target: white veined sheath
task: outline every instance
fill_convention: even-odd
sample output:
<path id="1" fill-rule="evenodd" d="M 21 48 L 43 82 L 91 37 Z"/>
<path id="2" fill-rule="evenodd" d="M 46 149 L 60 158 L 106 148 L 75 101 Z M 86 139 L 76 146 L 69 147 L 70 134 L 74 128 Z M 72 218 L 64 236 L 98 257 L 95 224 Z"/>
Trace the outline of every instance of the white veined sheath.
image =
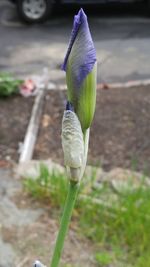
<path id="1" fill-rule="evenodd" d="M 68 111 L 64 111 L 64 113 L 62 123 L 62 136 L 61 134 L 62 140 L 62 144 L 64 155 L 64 162 L 66 166 L 67 167 L 72 168 L 69 170 L 73 172 L 72 173 L 74 177 L 70 177 L 73 179 L 78 181 L 80 178 L 80 174 L 84 161 L 84 144 L 83 135 L 80 122 L 77 116 L 73 111 L 67 110 Z"/>

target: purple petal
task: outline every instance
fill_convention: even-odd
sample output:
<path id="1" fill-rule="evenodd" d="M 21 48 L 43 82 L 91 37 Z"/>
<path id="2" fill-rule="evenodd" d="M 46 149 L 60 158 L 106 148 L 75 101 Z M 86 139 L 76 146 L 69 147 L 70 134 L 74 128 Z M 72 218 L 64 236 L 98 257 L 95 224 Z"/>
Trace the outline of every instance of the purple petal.
<path id="1" fill-rule="evenodd" d="M 89 28 L 87 20 L 87 17 L 84 12 L 82 8 L 80 10 L 76 16 L 75 15 L 74 21 L 73 28 L 69 45 L 67 53 L 62 66 L 62 69 L 66 71 L 69 64 L 70 71 L 69 69 L 71 79 L 75 88 L 79 88 L 83 81 L 90 72 L 91 72 L 96 61 L 96 53 L 92 39 Z"/>

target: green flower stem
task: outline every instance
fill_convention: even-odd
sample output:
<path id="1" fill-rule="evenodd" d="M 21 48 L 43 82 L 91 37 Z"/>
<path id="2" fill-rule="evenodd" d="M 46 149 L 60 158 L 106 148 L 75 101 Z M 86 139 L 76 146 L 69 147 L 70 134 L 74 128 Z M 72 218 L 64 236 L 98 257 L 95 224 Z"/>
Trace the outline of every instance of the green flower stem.
<path id="1" fill-rule="evenodd" d="M 60 224 L 60 226 L 56 242 L 52 259 L 50 266 L 51 267 L 58 267 L 58 266 L 63 248 L 64 244 L 65 237 L 67 232 L 71 217 L 74 206 L 78 191 L 79 187 L 79 183 L 73 182 L 75 181 L 70 181 L 69 189 L 65 205 L 64 210 Z"/>

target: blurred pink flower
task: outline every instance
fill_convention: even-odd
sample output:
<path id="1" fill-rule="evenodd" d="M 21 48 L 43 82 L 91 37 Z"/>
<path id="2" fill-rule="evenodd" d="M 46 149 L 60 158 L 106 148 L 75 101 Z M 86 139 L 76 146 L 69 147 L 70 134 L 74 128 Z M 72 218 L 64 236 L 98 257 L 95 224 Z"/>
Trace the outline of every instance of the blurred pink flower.
<path id="1" fill-rule="evenodd" d="M 20 85 L 19 90 L 21 94 L 22 95 L 26 97 L 33 95 L 34 95 L 34 92 L 36 88 L 36 85 L 33 80 L 30 79 L 26 79 L 28 80 L 25 80 L 23 84 Z"/>

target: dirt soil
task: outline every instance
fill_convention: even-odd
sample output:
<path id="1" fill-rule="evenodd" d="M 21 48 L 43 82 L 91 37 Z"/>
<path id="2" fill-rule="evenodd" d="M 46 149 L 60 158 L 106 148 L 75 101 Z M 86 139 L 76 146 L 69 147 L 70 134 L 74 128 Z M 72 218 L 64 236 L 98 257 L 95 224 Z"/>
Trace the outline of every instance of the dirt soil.
<path id="1" fill-rule="evenodd" d="M 150 173 L 150 122 L 150 86 L 143 87 L 122 88 L 99 90 L 97 92 L 97 103 L 94 121 L 91 128 L 91 133 L 88 160 L 89 164 L 100 165 L 107 171 L 116 167 L 129 168 L 144 172 Z M 30 116 L 34 99 L 32 98 L 24 98 L 20 96 L 15 96 L 5 99 L 0 99 L 0 166 L 3 165 L 3 161 L 7 159 L 17 161 L 19 156 L 18 151 L 19 143 L 23 141 Z M 61 122 L 66 100 L 66 93 L 63 91 L 51 91 L 46 94 L 43 114 L 41 120 L 39 133 L 34 153 L 34 159 L 45 159 L 50 158 L 59 163 L 63 164 L 63 156 L 61 144 Z"/>
<path id="2" fill-rule="evenodd" d="M 101 165 L 106 171 L 116 167 L 128 168 L 144 172 L 150 173 L 150 86 L 141 87 L 125 88 L 105 89 L 97 91 L 97 103 L 94 121 L 91 128 L 91 133 L 88 160 L 90 164 Z M 46 94 L 44 109 L 40 125 L 40 129 L 35 149 L 34 156 L 35 159 L 41 159 L 52 158 L 55 162 L 63 163 L 63 155 L 61 145 L 61 122 L 66 100 L 66 93 L 63 91 L 52 91 Z"/>
<path id="3" fill-rule="evenodd" d="M 17 95 L 6 98 L 0 98 L 0 166 L 3 165 L 3 161 L 7 159 L 10 160 L 16 161 L 17 160 L 19 156 L 18 152 L 19 148 L 19 143 L 23 141 L 26 130 L 30 116 L 34 99 L 33 97 L 29 98 L 25 98 L 21 96 Z"/>

